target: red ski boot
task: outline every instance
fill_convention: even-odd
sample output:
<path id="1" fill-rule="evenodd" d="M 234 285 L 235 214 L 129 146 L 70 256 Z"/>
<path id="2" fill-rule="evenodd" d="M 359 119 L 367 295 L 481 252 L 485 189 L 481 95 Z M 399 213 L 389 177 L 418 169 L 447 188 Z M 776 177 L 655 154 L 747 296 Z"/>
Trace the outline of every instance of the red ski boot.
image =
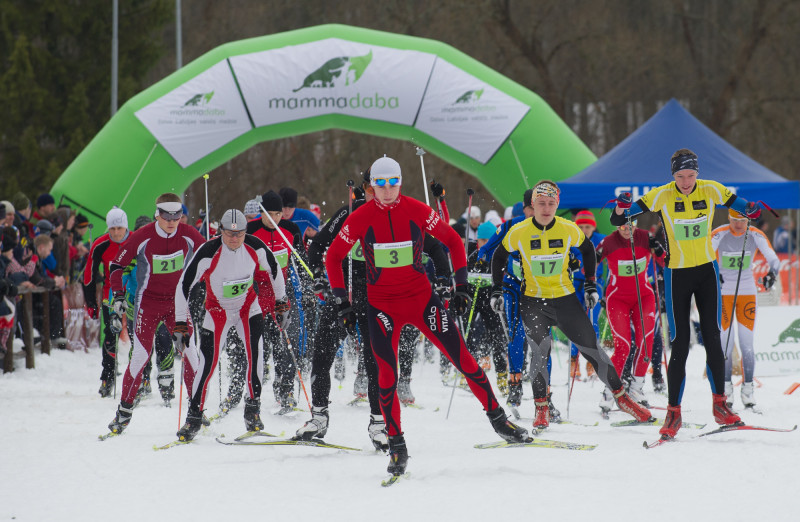
<path id="1" fill-rule="evenodd" d="M 731 411 L 726 402 L 726 396 L 723 394 L 719 395 L 713 394 L 713 413 L 716 422 L 721 425 L 727 425 L 743 423 L 738 415 Z"/>
<path id="2" fill-rule="evenodd" d="M 682 425 L 681 412 L 681 405 L 667 407 L 667 414 L 662 427 L 660 428 L 659 432 L 663 438 L 674 438 Z"/>
<path id="3" fill-rule="evenodd" d="M 535 405 L 535 417 L 533 421 L 533 426 L 534 430 L 541 431 L 549 427 L 549 407 L 547 399 L 536 399 L 534 403 Z"/>
<path id="4" fill-rule="evenodd" d="M 651 418 L 651 414 L 648 409 L 632 400 L 630 396 L 624 391 L 624 387 L 621 387 L 617 390 L 613 391 L 613 394 L 620 409 L 634 417 L 638 422 L 645 422 Z"/>

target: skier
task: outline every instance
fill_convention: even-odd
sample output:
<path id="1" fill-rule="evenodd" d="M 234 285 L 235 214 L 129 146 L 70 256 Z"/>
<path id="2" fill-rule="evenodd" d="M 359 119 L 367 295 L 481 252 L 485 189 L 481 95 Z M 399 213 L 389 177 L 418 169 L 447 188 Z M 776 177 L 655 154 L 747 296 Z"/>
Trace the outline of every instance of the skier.
<path id="1" fill-rule="evenodd" d="M 247 384 L 248 396 L 245 400 L 244 418 L 247 431 L 261 431 L 264 426 L 260 418 L 261 378 L 263 374 L 263 359 L 260 353 L 260 343 L 265 319 L 285 323 L 289 308 L 275 305 L 286 301 L 283 273 L 277 261 L 265 244 L 255 236 L 246 234 L 247 222 L 243 212 L 229 208 L 220 221 L 221 235 L 201 246 L 184 271 L 175 296 L 175 336 L 178 347 L 187 346 L 184 378 L 190 397 L 186 421 L 177 434 L 180 440 L 192 440 L 201 427 L 203 411 L 208 383 L 217 364 L 222 343 L 229 329 L 235 328 L 244 342 L 247 359 Z M 199 342 L 189 343 L 188 324 L 188 301 L 192 288 L 202 280 L 206 285 L 205 312 L 202 323 L 194 325 Z M 271 315 L 282 308 L 277 317 Z"/>
<path id="2" fill-rule="evenodd" d="M 128 425 L 132 416 L 133 402 L 141 382 L 143 370 L 152 353 L 155 333 L 159 323 L 164 322 L 174 335 L 174 320 L 175 292 L 185 264 L 204 241 L 203 237 L 192 226 L 178 223 L 182 215 L 182 204 L 177 194 L 165 193 L 156 198 L 156 222 L 147 225 L 132 234 L 110 265 L 110 285 L 113 296 L 111 306 L 112 326 L 126 313 L 127 305 L 122 278 L 124 270 L 135 258 L 137 263 L 137 277 L 139 281 L 135 303 L 136 307 L 132 356 L 124 375 L 120 405 L 108 429 L 113 433 L 121 433 Z"/>
<path id="3" fill-rule="evenodd" d="M 657 212 L 663 224 L 667 240 L 667 259 L 665 273 L 665 296 L 672 349 L 667 375 L 669 402 L 667 415 L 660 432 L 663 438 L 674 438 L 681 426 L 681 404 L 690 340 L 690 317 L 691 297 L 695 296 L 704 342 L 709 382 L 712 390 L 714 419 L 719 424 L 728 426 L 742 421 L 727 405 L 724 390 L 724 363 L 720 337 L 719 317 L 720 313 L 719 271 L 709 233 L 716 205 L 726 205 L 755 220 L 760 214 L 759 206 L 735 195 L 732 191 L 718 182 L 698 179 L 698 157 L 690 149 L 679 149 L 671 156 L 671 170 L 674 181 L 651 190 L 634 203 L 629 192 L 618 195 L 616 207 L 610 218 L 613 225 L 618 226 L 645 212 Z"/>
<path id="4" fill-rule="evenodd" d="M 372 349 L 377 361 L 381 409 L 388 429 L 390 452 L 389 474 L 398 475 L 405 472 L 408 454 L 401 425 L 400 406 L 396 393 L 398 339 L 403 325 L 411 323 L 435 344 L 467 378 L 472 391 L 481 402 L 496 432 L 505 439 L 518 442 L 528 440 L 527 431 L 511 423 L 496 399 L 486 375 L 469 353 L 451 315 L 443 306 L 437 294 L 433 291 L 422 266 L 422 243 L 427 232 L 441 239 L 450 251 L 455 272 L 456 290 L 450 303 L 451 309 L 462 315 L 469 309 L 469 296 L 466 290 L 466 255 L 459 236 L 440 219 L 437 212 L 414 199 L 400 195 L 402 176 L 400 165 L 394 160 L 385 156 L 373 162 L 370 171 L 370 183 L 375 193 L 375 199 L 363 205 L 349 216 L 327 252 L 326 266 L 332 291 L 339 309 L 339 316 L 345 328 L 352 329 L 356 321 L 355 313 L 347 296 L 341 263 L 357 241 L 361 242 L 366 262 L 368 298 L 367 312 Z"/>
<path id="5" fill-rule="evenodd" d="M 110 312 L 109 304 L 111 287 L 109 280 L 110 273 L 109 266 L 111 262 L 117 255 L 120 247 L 130 236 L 127 214 L 120 208 L 114 207 L 106 214 L 106 220 L 108 232 L 97 238 L 91 245 L 88 258 L 83 277 L 84 295 L 86 310 L 91 318 L 96 319 L 101 305 L 103 330 L 101 386 L 98 392 L 102 398 L 110 396 L 114 387 L 115 375 L 115 363 L 117 352 L 117 336 L 111 329 L 112 318 Z M 104 293 L 101 303 L 97 303 L 97 284 L 102 278 Z M 121 317 L 113 319 L 121 321 Z"/>
<path id="6" fill-rule="evenodd" d="M 606 304 L 607 318 L 614 340 L 614 353 L 611 359 L 618 374 L 622 375 L 625 364 L 631 350 L 631 323 L 633 323 L 636 340 L 633 368 L 633 378 L 628 391 L 633 400 L 648 407 L 643 388 L 648 365 L 645 359 L 651 357 L 654 333 L 656 307 L 654 291 L 647 281 L 646 268 L 652 257 L 651 252 L 658 258 L 663 258 L 664 252 L 663 247 L 644 230 L 637 228 L 633 222 L 633 230 L 627 224 L 619 226 L 617 231 L 604 238 L 597 249 L 598 259 L 607 261 L 609 273 L 606 289 Z M 608 413 L 613 405 L 613 396 L 610 389 L 605 388 L 600 406 L 604 413 Z M 635 266 L 631 250 L 631 235 L 632 233 L 636 257 Z M 642 319 L 639 314 L 639 301 L 642 308 L 644 329 L 642 333 Z M 638 287 L 634 279 L 638 277 Z"/>
<path id="7" fill-rule="evenodd" d="M 744 378 L 741 393 L 742 402 L 745 407 L 755 408 L 756 404 L 754 396 L 754 377 L 755 357 L 753 345 L 753 333 L 757 307 L 755 278 L 752 269 L 752 261 L 756 251 L 760 251 L 769 265 L 769 271 L 762 279 L 762 283 L 768 291 L 773 285 L 780 267 L 780 261 L 765 234 L 756 227 L 749 226 L 748 218 L 729 208 L 728 215 L 729 225 L 721 226 L 712 232 L 711 243 L 718 256 L 721 265 L 719 277 L 722 297 L 722 326 L 721 337 L 722 347 L 725 354 L 725 393 L 729 407 L 733 405 L 732 367 L 734 340 L 731 334 L 734 312 L 733 308 L 735 295 L 735 314 L 738 325 L 738 345 L 741 352 Z M 745 245 L 745 229 L 748 232 Z"/>
<path id="8" fill-rule="evenodd" d="M 519 252 L 524 276 L 523 294 L 520 300 L 520 313 L 525 329 L 531 356 L 530 368 L 536 413 L 533 423 L 534 428 L 540 430 L 549 427 L 549 409 L 547 393 L 549 378 L 546 362 L 551 350 L 550 327 L 555 325 L 571 340 L 594 368 L 601 381 L 611 389 L 619 407 L 640 421 L 647 421 L 651 416 L 649 411 L 632 400 L 624 390 L 622 382 L 605 352 L 599 348 L 595 331 L 582 305 L 575 295 L 568 267 L 570 247 L 579 247 L 583 256 L 585 275 L 584 287 L 586 308 L 591 310 L 599 299 L 595 290 L 596 254 L 593 244 L 573 222 L 556 216 L 560 192 L 555 182 L 544 180 L 537 183 L 532 190 L 533 217 L 513 226 L 495 251 L 492 260 L 492 271 L 494 287 L 492 294 L 492 307 L 499 312 L 503 310 L 503 292 L 502 281 L 510 252 Z"/>

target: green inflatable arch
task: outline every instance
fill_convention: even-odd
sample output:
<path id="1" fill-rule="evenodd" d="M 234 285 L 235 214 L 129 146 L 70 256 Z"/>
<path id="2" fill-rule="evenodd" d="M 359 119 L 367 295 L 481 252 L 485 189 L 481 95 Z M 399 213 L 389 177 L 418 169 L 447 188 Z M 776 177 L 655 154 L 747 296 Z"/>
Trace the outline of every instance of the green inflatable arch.
<path id="1" fill-rule="evenodd" d="M 192 181 L 260 142 L 336 128 L 412 142 L 475 177 L 504 205 L 512 204 L 533 181 L 543 177 L 559 180 L 570 176 L 597 160 L 594 155 L 539 96 L 450 46 L 437 41 L 341 25 L 324 25 L 234 42 L 216 48 L 129 100 L 62 174 L 51 191 L 57 200 L 82 209 L 99 228 L 105 228 L 104 215 L 115 204 L 132 216 L 152 213 L 155 195 L 168 191 L 182 194 Z"/>

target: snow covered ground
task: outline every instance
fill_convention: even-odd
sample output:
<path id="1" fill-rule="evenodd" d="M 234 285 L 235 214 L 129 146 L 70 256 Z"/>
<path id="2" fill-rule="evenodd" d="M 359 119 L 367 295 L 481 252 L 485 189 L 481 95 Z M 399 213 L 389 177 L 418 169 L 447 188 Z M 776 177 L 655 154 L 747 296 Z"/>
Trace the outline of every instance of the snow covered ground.
<path id="1" fill-rule="evenodd" d="M 351 364 L 341 389 L 334 379 L 328 442 L 362 448 L 361 453 L 302 447 L 224 446 L 215 442 L 215 435 L 237 436 L 244 431 L 241 405 L 230 415 L 202 432 L 194 443 L 156 452 L 152 446 L 173 440 L 178 426 L 177 407 L 165 408 L 154 394 L 137 408 L 125 435 L 101 442 L 97 439 L 113 416 L 117 402 L 97 396 L 100 349 L 85 354 L 54 350 L 51 356 L 38 355 L 36 370 L 24 370 L 24 360 L 17 359 L 17 371 L 0 376 L 0 520 L 38 521 L 217 520 L 256 519 L 279 520 L 497 520 L 522 518 L 537 520 L 657 520 L 795 521 L 800 519 L 800 505 L 795 498 L 800 457 L 800 433 L 735 432 L 689 441 L 699 430 L 681 429 L 682 442 L 645 451 L 641 442 L 658 438 L 656 426 L 612 428 L 610 422 L 629 418 L 623 412 L 612 413 L 611 421 L 601 420 L 597 406 L 602 386 L 595 382 L 576 382 L 570 409 L 571 421 L 598 426 L 554 425 L 539 438 L 599 445 L 593 452 L 537 448 L 477 450 L 473 444 L 498 440 L 478 403 L 467 391 L 456 389 L 449 420 L 446 415 L 452 389 L 442 386 L 437 364 L 419 362 L 414 368 L 412 388 L 422 409 L 403 408 L 403 423 L 410 454 L 409 477 L 390 488 L 379 487 L 389 458 L 373 451 L 367 436 L 368 406 L 349 406 L 354 378 Z M 782 394 L 799 376 L 763 377 L 756 396 L 765 414 L 742 413 L 745 422 L 789 428 L 800 420 L 800 393 Z M 703 377 L 704 352 L 696 347 L 689 357 L 683 421 L 713 424 L 709 386 Z M 274 416 L 271 386 L 266 384 L 262 411 L 267 432 L 290 436 L 309 416 L 302 411 L 289 418 Z M 568 411 L 565 361 L 554 360 L 554 401 L 565 417 Z M 520 422 L 529 427 L 534 412 L 528 385 Z M 207 413 L 216 413 L 220 392 L 214 376 Z M 651 403 L 665 407 L 667 398 L 653 393 L 649 379 L 646 387 Z M 737 387 L 735 409 L 742 408 Z"/>

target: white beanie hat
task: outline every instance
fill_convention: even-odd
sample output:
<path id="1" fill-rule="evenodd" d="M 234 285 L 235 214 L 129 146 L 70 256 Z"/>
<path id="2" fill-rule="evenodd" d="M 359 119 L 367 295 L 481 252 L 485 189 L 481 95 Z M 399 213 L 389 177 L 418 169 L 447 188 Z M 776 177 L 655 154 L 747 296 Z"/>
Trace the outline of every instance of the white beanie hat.
<path id="1" fill-rule="evenodd" d="M 117 227 L 123 227 L 128 230 L 128 219 L 126 213 L 121 209 L 115 206 L 107 213 L 106 220 L 107 226 L 108 228 Z"/>
<path id="2" fill-rule="evenodd" d="M 396 177 L 400 178 L 400 185 L 402 185 L 402 175 L 399 163 L 393 159 L 385 155 L 375 161 L 370 168 L 370 182 L 377 178 L 389 178 Z"/>
<path id="3" fill-rule="evenodd" d="M 6 200 L 2 200 L 4 201 L 0 201 L 0 205 L 4 205 L 6 214 L 13 213 L 11 214 L 15 213 L 15 209 L 12 204 L 8 201 Z M 0 219 L 5 219 L 5 215 L 1 216 L 0 215 Z"/>
<path id="4" fill-rule="evenodd" d="M 468 217 L 473 218 L 480 218 L 481 216 L 481 211 L 479 207 L 475 206 L 471 206 L 469 209 L 470 216 Z"/>

